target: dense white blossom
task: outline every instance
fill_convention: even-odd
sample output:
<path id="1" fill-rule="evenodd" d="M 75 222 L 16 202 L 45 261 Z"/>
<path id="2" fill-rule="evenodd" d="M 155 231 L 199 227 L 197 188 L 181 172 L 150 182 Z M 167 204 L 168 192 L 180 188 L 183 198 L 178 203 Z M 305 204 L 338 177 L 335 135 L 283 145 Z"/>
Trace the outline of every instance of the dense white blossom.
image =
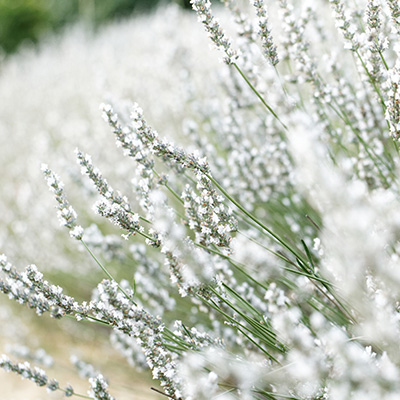
<path id="1" fill-rule="evenodd" d="M 57 204 L 57 217 L 77 242 L 79 254 L 57 240 L 52 245 L 79 266 L 68 271 L 76 282 L 76 270 L 87 264 L 86 255 L 107 277 L 103 280 L 91 270 L 86 277 L 95 282 L 90 301 L 79 301 L 65 288 L 52 284 L 35 251 L 31 263 L 23 271 L 13 266 L 5 255 L 0 255 L 0 291 L 22 305 L 55 318 L 69 317 L 108 328 L 112 344 L 127 360 L 129 364 L 147 372 L 158 381 L 164 394 L 173 400 L 287 398 L 300 400 L 395 399 L 400 391 L 400 358 L 398 348 L 400 329 L 400 240 L 399 183 L 398 176 L 399 102 L 398 13 L 395 2 L 329 0 L 316 2 L 281 0 L 268 3 L 256 0 L 246 5 L 226 0 L 227 12 L 211 7 L 211 1 L 192 0 L 191 24 L 198 16 L 215 46 L 224 52 L 227 65 L 216 66 L 197 44 L 198 33 L 177 34 L 178 24 L 189 16 L 173 7 L 153 16 L 157 24 L 143 17 L 140 33 L 156 30 L 160 39 L 154 43 L 156 51 L 139 61 L 148 71 L 142 75 L 129 63 L 134 56 L 119 59 L 119 54 L 131 51 L 124 44 L 131 31 L 120 24 L 123 35 L 105 34 L 93 52 L 106 52 L 111 72 L 96 75 L 104 97 L 99 99 L 101 116 L 84 108 L 93 98 L 73 95 L 62 85 L 63 107 L 71 107 L 71 116 L 60 118 L 60 107 L 41 113 L 43 126 L 36 122 L 31 129 L 60 132 L 52 146 L 38 132 L 38 141 L 52 149 L 42 156 L 62 169 L 66 184 L 44 164 L 42 169 Z M 2 356 L 0 366 L 51 390 L 62 390 L 67 397 L 75 394 L 73 387 L 62 388 L 41 369 Z M 89 398 L 112 400 L 105 377 L 90 364 L 72 357 L 79 373 L 90 380 Z M 94 155 L 75 150 L 82 175 L 59 160 L 78 145 Z M 46 355 L 12 347 L 9 352 L 35 362 L 46 362 Z M 38 198 L 40 227 L 35 232 L 45 231 L 47 202 Z M 162 83 L 153 84 L 152 66 L 171 67 L 174 74 L 156 76 Z M 21 114 L 5 118 L 18 135 L 24 120 Z M 18 196 L 17 205 L 34 213 L 33 197 Z M 5 61 L 4 76 L 10 76 L 15 60 Z M 7 222 L 10 231 L 28 232 L 19 225 Z M 38 56 L 39 71 L 47 57 L 45 52 Z M 84 229 L 76 222 L 78 215 L 90 227 Z M 36 121 L 38 112 L 35 108 L 27 122 Z M 65 154 L 58 143 L 68 142 Z M 96 72 L 103 63 L 94 58 Z M 224 20 L 233 16 L 233 25 Z M 141 80 L 135 87 L 132 78 Z"/>

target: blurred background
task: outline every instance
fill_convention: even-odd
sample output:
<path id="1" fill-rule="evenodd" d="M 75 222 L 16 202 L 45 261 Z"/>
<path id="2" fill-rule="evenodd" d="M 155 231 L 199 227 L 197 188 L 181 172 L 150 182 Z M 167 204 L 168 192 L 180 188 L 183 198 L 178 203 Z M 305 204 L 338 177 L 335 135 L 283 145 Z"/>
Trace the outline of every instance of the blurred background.
<path id="1" fill-rule="evenodd" d="M 92 154 L 94 163 L 99 167 L 112 185 L 134 199 L 130 182 L 135 174 L 135 164 L 123 156 L 115 146 L 113 134 L 102 118 L 98 108 L 101 101 L 122 104 L 136 101 L 141 104 L 149 121 L 161 134 L 178 141 L 182 136 L 182 121 L 191 115 L 199 115 L 203 98 L 214 97 L 219 78 L 211 72 L 219 65 L 219 56 L 210 50 L 208 38 L 186 0 L 165 1 L 161 0 L 0 0 L 0 250 L 19 271 L 29 264 L 36 264 L 49 282 L 65 287 L 65 294 L 74 296 L 78 301 L 90 301 L 91 291 L 104 277 L 95 264 L 58 223 L 53 195 L 49 192 L 40 170 L 41 163 L 46 163 L 60 175 L 71 203 L 78 213 L 80 223 L 87 228 L 95 221 L 112 242 L 118 245 L 120 232 L 94 215 L 90 208 L 97 197 L 86 177 L 82 177 L 74 155 L 75 147 Z M 84 361 L 91 363 L 109 379 L 111 394 L 118 399 L 165 399 L 149 388 L 156 385 L 148 371 L 139 372 L 110 345 L 110 330 L 66 319 L 56 321 L 46 316 L 38 317 L 34 312 L 0 294 L 0 354 L 7 353 L 14 362 L 31 358 L 27 352 L 42 349 L 55 359 L 51 367 L 30 361 L 44 369 L 64 387 L 70 382 L 79 393 L 87 394 L 88 380 L 80 378 L 69 361 L 70 354 L 76 354 Z M 63 393 L 49 393 L 16 375 L 0 370 L 1 398 L 12 400 L 64 399 Z M 136 266 L 125 244 L 122 261 L 104 258 L 100 248 L 94 249 L 117 279 L 132 280 Z"/>
<path id="2" fill-rule="evenodd" d="M 31 43 L 36 43 L 46 34 L 59 31 L 69 24 L 74 23 L 79 20 L 84 21 L 95 29 L 112 20 L 131 16 L 133 14 L 144 13 L 159 5 L 173 2 L 184 8 L 190 8 L 190 0 L 117 0 L 113 1 L 105 0 L 71 0 L 67 1 L 49 0 L 0 0 L 0 48 L 7 54 L 14 52 L 22 42 Z"/>

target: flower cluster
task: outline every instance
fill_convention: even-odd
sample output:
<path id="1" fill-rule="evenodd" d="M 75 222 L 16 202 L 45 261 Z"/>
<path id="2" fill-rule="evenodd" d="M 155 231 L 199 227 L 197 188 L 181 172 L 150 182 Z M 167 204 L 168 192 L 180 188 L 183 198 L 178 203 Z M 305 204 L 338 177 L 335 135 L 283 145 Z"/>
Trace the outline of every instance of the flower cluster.
<path id="1" fill-rule="evenodd" d="M 232 47 L 230 40 L 227 38 L 218 21 L 214 16 L 211 11 L 211 2 L 208 0 L 191 0 L 192 7 L 196 11 L 200 21 L 202 22 L 205 28 L 208 33 L 210 38 L 217 48 L 221 47 L 227 56 L 223 59 L 227 64 L 231 64 L 236 62 L 238 56 L 236 52 Z"/>
<path id="2" fill-rule="evenodd" d="M 197 189 L 200 195 L 197 195 L 195 191 L 188 185 L 186 186 L 182 196 L 186 213 L 188 217 L 188 225 L 190 229 L 196 232 L 196 241 L 206 246 L 210 244 L 214 244 L 220 247 L 224 247 L 228 248 L 231 240 L 228 232 L 237 231 L 237 222 L 232 213 L 232 210 L 224 205 L 224 198 L 213 189 L 210 179 L 206 175 L 199 173 L 197 176 Z"/>
<path id="3" fill-rule="evenodd" d="M 340 0 L 329 0 L 332 6 L 332 8 L 336 16 L 336 23 L 338 28 L 342 31 L 345 42 L 345 47 L 353 51 L 357 51 L 360 46 L 357 36 L 357 31 L 356 27 L 352 22 L 351 18 L 346 13 L 344 3 Z"/>
<path id="4" fill-rule="evenodd" d="M 385 79 L 383 75 L 382 64 L 382 56 L 384 51 L 388 45 L 381 30 L 382 28 L 382 22 L 379 14 L 382 12 L 380 4 L 376 1 L 372 0 L 368 2 L 366 13 L 366 25 L 368 32 L 368 38 L 370 53 L 370 55 L 367 66 L 370 78 L 373 82 L 381 82 Z"/>
<path id="5" fill-rule="evenodd" d="M 394 25 L 393 27 L 397 33 L 398 34 L 400 34 L 400 6 L 396 0 L 387 0 L 386 2 L 389 6 L 392 19 Z"/>
<path id="6" fill-rule="evenodd" d="M 144 118 L 142 109 L 135 103 L 133 106 L 130 116 L 132 123 L 132 131 L 145 147 L 152 153 L 166 161 L 172 161 L 172 163 L 177 164 L 184 169 L 193 169 L 205 173 L 209 173 L 209 167 L 206 158 L 200 158 L 193 154 L 186 153 L 183 149 L 175 147 L 174 145 L 165 140 L 160 140 L 158 133 L 149 126 Z"/>
<path id="7" fill-rule="evenodd" d="M 107 180 L 103 177 L 99 169 L 95 167 L 92 162 L 91 156 L 88 154 L 84 154 L 77 149 L 76 148 L 76 153 L 77 159 L 79 163 L 82 167 L 82 174 L 87 174 L 95 186 L 101 196 L 113 203 L 120 205 L 126 212 L 130 212 L 131 208 L 127 198 L 119 192 L 115 192 L 112 187 L 108 184 Z"/>
<path id="8" fill-rule="evenodd" d="M 167 348 L 163 336 L 164 326 L 160 320 L 148 313 L 140 307 L 134 305 L 125 297 L 119 292 L 116 283 L 104 280 L 97 288 L 98 301 L 91 301 L 91 307 L 95 315 L 112 326 L 117 330 L 135 338 L 145 354 L 147 363 L 152 371 L 153 378 L 159 380 L 166 393 L 174 399 L 179 399 L 181 396 L 180 382 L 176 372 L 176 368 L 173 355 Z"/>
<path id="9" fill-rule="evenodd" d="M 114 224 L 124 230 L 128 232 L 128 238 L 130 235 L 134 235 L 139 232 L 143 232 L 144 228 L 140 226 L 139 219 L 139 215 L 130 213 L 122 206 L 120 204 L 109 201 L 102 199 L 95 203 L 94 208 L 95 212 L 100 215 L 110 220 Z"/>
<path id="10" fill-rule="evenodd" d="M 393 138 L 398 139 L 400 135 L 400 94 L 399 90 L 400 74 L 400 63 L 396 63 L 396 64 L 389 72 L 389 77 L 387 83 L 387 94 L 388 98 L 386 104 L 387 107 L 385 116 L 390 125 L 390 132 Z"/>
<path id="11" fill-rule="evenodd" d="M 266 7 L 263 0 L 256 0 L 253 4 L 256 10 L 257 14 L 259 18 L 259 31 L 258 33 L 261 38 L 265 56 L 270 62 L 274 66 L 278 65 L 279 59 L 276 47 L 274 44 L 270 29 L 268 27 L 268 17 Z"/>
<path id="12" fill-rule="evenodd" d="M 235 31 L 241 63 L 221 25 L 212 14 L 210 0 L 190 1 L 213 43 L 226 53 L 226 64 L 216 73 L 204 71 L 204 58 L 173 33 L 187 15 L 168 7 L 169 27 L 152 25 L 161 38 L 174 38 L 179 42 L 169 50 L 163 39 L 154 43 L 158 52 L 166 51 L 160 64 L 175 67 L 173 80 L 160 75 L 159 101 L 168 94 L 167 83 L 177 89 L 164 105 L 168 117 L 163 121 L 161 108 L 145 104 L 146 119 L 142 107 L 116 99 L 140 92 L 145 98 L 152 88 L 143 82 L 132 93 L 127 72 L 122 92 L 105 97 L 113 106 L 101 104 L 102 113 L 126 159 L 111 158 L 112 149 L 90 138 L 82 146 L 113 166 L 112 177 L 103 175 L 87 153 L 76 151 L 83 178 L 72 170 L 68 172 L 79 188 L 86 190 L 85 178 L 96 188 L 95 218 L 85 215 L 92 225 L 83 232 L 66 197 L 60 178 L 45 165 L 42 169 L 57 202 L 60 221 L 108 278 L 85 275 L 93 285 L 91 300 L 78 302 L 68 287 L 51 285 L 33 263 L 21 272 L 0 255 L 0 291 L 41 315 L 47 313 L 56 318 L 69 316 L 110 334 L 110 342 L 130 364 L 157 379 L 165 395 L 174 400 L 215 399 L 325 400 L 348 399 L 394 400 L 400 392 L 400 358 L 398 348 L 400 329 L 400 185 L 398 180 L 400 123 L 399 97 L 398 6 L 392 1 L 347 2 L 339 0 L 309 2 L 289 0 L 268 3 L 262 0 L 253 0 L 246 6 L 230 0 L 223 1 L 233 24 L 226 23 L 228 32 Z M 49 380 L 44 372 L 25 363 L 15 364 L 3 355 L 0 366 L 51 390 L 62 389 L 68 397 L 76 393 L 72 388 L 61 389 L 56 381 Z M 111 400 L 106 379 L 91 364 L 71 358 L 79 373 L 90 380 L 89 398 Z M 45 355 L 17 348 L 9 351 L 28 360 L 46 361 Z M 164 139 L 148 122 L 163 128 Z M 257 37 L 261 42 L 269 68 L 258 47 Z M 71 199 L 86 200 L 71 189 Z M 12 227 L 24 233 L 24 227 L 17 223 Z M 110 81 L 108 92 L 117 87 Z M 74 261 L 76 254 L 64 253 Z M 137 199 L 127 199 L 133 191 Z"/>
<path id="13" fill-rule="evenodd" d="M 46 280 L 43 280 L 43 274 L 39 271 L 35 265 L 29 265 L 23 273 L 18 273 L 16 269 L 12 264 L 8 262 L 5 255 L 0 255 L 0 269 L 6 276 L 6 280 L 0 280 L 0 289 L 3 293 L 7 294 L 9 298 L 14 299 L 21 304 L 26 304 L 31 308 L 35 309 L 38 315 L 51 311 L 51 315 L 56 318 L 60 318 L 65 315 L 75 314 L 77 319 L 80 320 L 87 317 L 88 312 L 88 308 L 85 303 L 81 305 L 73 298 L 64 294 L 62 288 L 58 286 L 49 284 Z"/>
<path id="14" fill-rule="evenodd" d="M 64 193 L 64 186 L 59 177 L 51 170 L 50 170 L 46 164 L 42 164 L 42 171 L 44 175 L 50 190 L 54 193 L 56 201 L 58 202 L 58 214 L 59 220 L 62 225 L 66 227 L 70 230 L 70 235 L 77 240 L 81 240 L 84 232 L 82 227 L 76 224 L 77 215 L 75 211 L 68 201 Z"/>
<path id="15" fill-rule="evenodd" d="M 114 399 L 107 391 L 108 384 L 107 383 L 104 378 L 101 374 L 97 375 L 97 376 L 89 378 L 89 382 L 91 386 L 91 388 L 88 393 L 91 398 L 95 400 L 114 400 Z"/>
<path id="16" fill-rule="evenodd" d="M 174 332 L 177 336 L 182 337 L 191 348 L 196 350 L 201 349 L 205 347 L 215 346 L 216 347 L 224 347 L 223 341 L 219 338 L 215 338 L 211 337 L 208 333 L 199 331 L 194 327 L 190 328 L 190 333 L 181 321 L 177 320 L 175 323 L 175 328 Z"/>
<path id="17" fill-rule="evenodd" d="M 31 367 L 30 362 L 18 363 L 13 363 L 6 355 L 2 355 L 0 359 L 0 367 L 6 371 L 11 371 L 16 373 L 20 375 L 23 379 L 27 379 L 33 381 L 39 386 L 45 386 L 49 391 L 64 390 L 66 397 L 71 397 L 74 393 L 73 387 L 69 386 L 65 389 L 61 389 L 57 380 L 53 379 L 49 379 L 45 371 L 37 367 Z"/>
<path id="18" fill-rule="evenodd" d="M 153 187 L 159 183 L 156 178 L 154 170 L 154 161 L 149 151 L 135 134 L 130 126 L 123 127 L 118 120 L 118 116 L 110 105 L 102 104 L 100 106 L 104 120 L 111 126 L 116 137 L 116 142 L 118 147 L 122 147 L 125 155 L 133 158 L 138 164 L 137 172 L 141 178 L 136 187 L 140 203 L 145 210 L 151 215 L 152 211 L 152 204 L 150 198 L 150 193 Z"/>

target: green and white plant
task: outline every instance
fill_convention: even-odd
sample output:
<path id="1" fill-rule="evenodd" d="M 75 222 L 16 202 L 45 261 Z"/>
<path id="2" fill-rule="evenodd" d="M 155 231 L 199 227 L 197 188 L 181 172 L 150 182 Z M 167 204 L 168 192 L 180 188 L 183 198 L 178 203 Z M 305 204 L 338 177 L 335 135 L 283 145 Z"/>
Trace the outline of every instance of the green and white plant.
<path id="1" fill-rule="evenodd" d="M 166 396 L 174 400 L 225 399 L 396 399 L 400 390 L 400 361 L 398 345 L 400 330 L 400 276 L 398 268 L 400 251 L 399 170 L 399 11 L 395 1 L 340 1 L 254 1 L 242 5 L 230 0 L 224 2 L 233 18 L 229 36 L 215 16 L 209 0 L 192 0 L 192 6 L 224 62 L 213 79 L 214 96 L 196 97 L 195 88 L 187 80 L 184 118 L 179 127 L 186 135 L 163 138 L 148 121 L 139 105 L 118 100 L 100 104 L 101 113 L 125 157 L 123 189 L 117 190 L 118 176 L 108 178 L 82 149 L 75 151 L 84 178 L 75 177 L 77 182 L 91 181 L 92 189 L 81 183 L 82 188 L 95 196 L 93 225 L 86 226 L 67 198 L 68 189 L 46 164 L 41 168 L 56 199 L 59 221 L 106 276 L 94 289 L 91 300 L 83 303 L 65 294 L 62 287 L 50 284 L 34 264 L 20 272 L 2 254 L 0 290 L 12 299 L 56 318 L 70 317 L 110 327 L 112 344 L 137 368 L 148 368 Z M 63 389 L 43 371 L 26 363 L 15 363 L 3 355 L 0 366 L 52 390 L 63 390 L 68 397 L 76 394 L 70 386 Z M 91 387 L 86 398 L 111 399 L 105 378 L 98 372 L 87 374 Z M 134 280 L 120 280 L 114 277 L 115 263 L 131 267 Z M 199 74 L 205 81 L 207 77 L 201 69 L 185 72 Z"/>

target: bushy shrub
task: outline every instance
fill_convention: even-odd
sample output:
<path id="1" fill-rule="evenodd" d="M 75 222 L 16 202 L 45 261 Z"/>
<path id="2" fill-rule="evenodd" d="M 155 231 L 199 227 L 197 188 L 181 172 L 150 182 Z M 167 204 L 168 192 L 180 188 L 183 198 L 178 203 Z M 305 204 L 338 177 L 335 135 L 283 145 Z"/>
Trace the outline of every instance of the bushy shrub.
<path id="1" fill-rule="evenodd" d="M 142 66 L 146 78 L 155 61 L 176 67 L 172 96 L 160 87 L 154 96 L 169 99 L 163 110 L 157 110 L 157 100 L 142 94 L 149 81 L 131 87 L 128 72 L 121 87 L 106 86 L 111 95 L 99 108 L 124 159 L 114 158 L 107 137 L 88 123 L 94 116 L 73 92 L 58 86 L 62 104 L 79 110 L 80 118 L 70 138 L 63 124 L 53 115 L 49 123 L 60 135 L 53 135 L 51 150 L 41 169 L 56 202 L 58 218 L 80 248 L 106 276 L 93 290 L 90 301 L 78 301 L 59 286 L 48 283 L 33 263 L 20 273 L 4 254 L 0 259 L 2 274 L 0 289 L 12 299 L 59 319 L 67 316 L 111 327 L 111 341 L 137 368 L 149 368 L 166 396 L 175 399 L 243 398 L 268 399 L 395 399 L 400 392 L 399 325 L 399 240 L 400 230 L 398 160 L 400 63 L 399 59 L 400 9 L 396 1 L 319 1 L 313 2 L 281 0 L 269 3 L 257 0 L 248 5 L 224 1 L 235 24 L 218 22 L 208 0 L 191 0 L 192 6 L 225 64 L 217 67 L 210 56 L 197 48 L 197 31 L 189 29 L 184 36 L 176 34 L 177 25 L 190 17 L 175 11 L 161 12 L 163 32 L 159 54 Z M 0 365 L 54 391 L 59 389 L 73 396 L 73 387 L 61 387 L 42 370 L 2 356 Z M 74 151 L 83 176 L 65 172 L 81 189 L 80 196 L 52 170 L 75 142 L 79 147 Z M 111 399 L 105 378 L 91 367 L 87 367 L 90 384 L 89 399 Z M 94 197 L 95 218 L 85 211 L 87 200 Z M 116 52 L 107 48 L 113 66 L 120 65 Z M 124 99 L 134 94 L 145 106 Z M 122 269 L 128 272 L 125 279 L 116 278 Z M 37 215 L 43 215 L 44 202 L 40 202 Z M 113 40 L 110 30 L 103 39 Z M 15 245 L 9 251 L 17 256 Z"/>
<path id="2" fill-rule="evenodd" d="M 0 46 L 1 50 L 8 53 L 15 51 L 19 44 L 25 40 L 30 40 L 36 43 L 43 31 L 49 29 L 50 25 L 49 23 L 50 17 L 49 13 L 43 1 L 24 1 L 18 0 L 11 2 L 6 0 L 1 0 L 0 4 Z"/>
<path id="3" fill-rule="evenodd" d="M 65 2 L 60 2 L 56 0 L 0 0 L 0 49 L 6 53 L 13 53 L 23 42 L 37 43 L 40 39 L 51 31 L 58 32 L 67 25 L 80 20 L 90 24 L 92 27 L 98 27 L 111 20 L 119 18 L 127 18 L 134 12 L 147 12 L 158 5 L 161 0 L 116 0 L 111 2 L 106 0 L 88 0 L 84 1 L 76 0 L 72 0 Z M 175 2 L 183 7 L 188 7 L 188 1 L 184 0 L 180 1 Z"/>

